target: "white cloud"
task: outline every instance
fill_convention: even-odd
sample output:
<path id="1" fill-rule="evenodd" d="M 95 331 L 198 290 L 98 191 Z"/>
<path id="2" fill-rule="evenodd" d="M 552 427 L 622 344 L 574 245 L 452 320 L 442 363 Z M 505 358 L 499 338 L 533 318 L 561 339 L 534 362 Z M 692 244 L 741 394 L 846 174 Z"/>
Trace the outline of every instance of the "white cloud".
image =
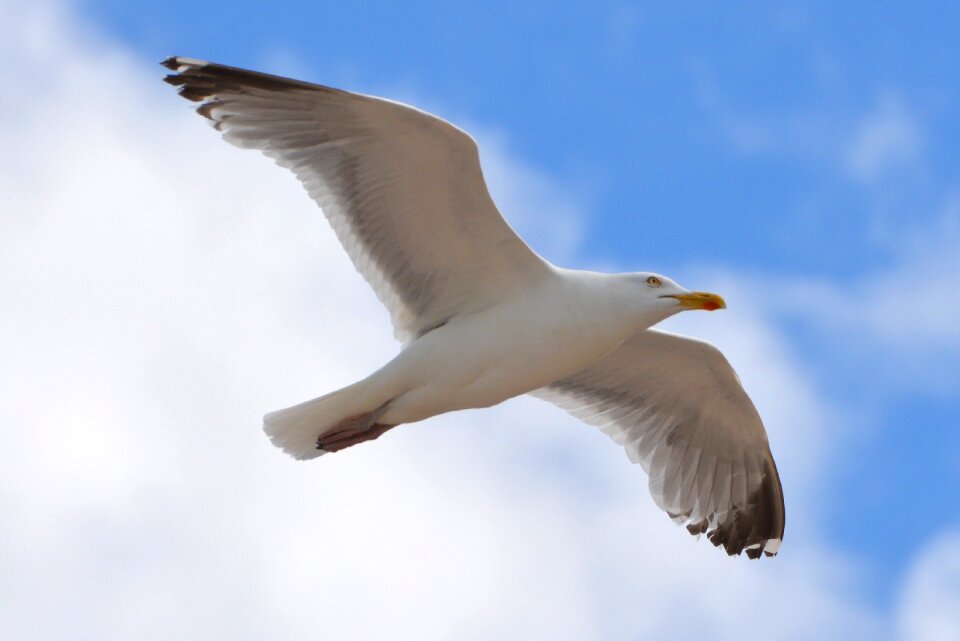
<path id="1" fill-rule="evenodd" d="M 922 158 L 926 141 L 922 125 L 897 93 L 889 91 L 880 95 L 875 105 L 865 112 L 846 113 L 821 108 L 779 113 L 749 114 L 731 105 L 729 100 L 705 74 L 700 79 L 700 93 L 702 104 L 713 114 L 718 131 L 735 151 L 748 156 L 790 157 L 813 162 L 835 169 L 843 176 L 873 189 L 885 188 L 880 180 L 893 178 L 900 182 L 905 178 L 912 178 L 922 166 Z"/>
<path id="2" fill-rule="evenodd" d="M 518 160 L 512 155 L 505 135 L 485 127 L 468 123 L 461 123 L 479 140 L 485 177 L 492 195 L 515 229 L 534 246 L 537 251 L 549 260 L 559 263 L 570 259 L 575 254 L 583 235 L 581 220 L 581 199 L 534 168 Z"/>
<path id="3" fill-rule="evenodd" d="M 880 100 L 876 108 L 859 123 L 848 150 L 846 162 L 848 170 L 857 178 L 864 181 L 874 181 L 893 169 L 901 169 L 905 166 L 916 162 L 922 150 L 923 136 L 918 123 L 905 109 L 899 100 L 890 94 Z"/>
<path id="4" fill-rule="evenodd" d="M 943 189 L 926 170 L 928 132 L 907 98 L 892 89 L 880 94 L 871 108 L 851 114 L 837 109 L 747 116 L 735 110 L 708 77 L 701 78 L 702 101 L 714 113 L 718 128 L 734 149 L 748 155 L 791 156 L 818 163 L 836 172 L 837 176 L 859 183 L 870 204 L 865 209 L 870 237 L 850 237 L 852 253 L 887 254 L 885 264 L 858 272 L 854 269 L 827 277 L 812 278 L 800 275 L 739 272 L 739 281 L 766 298 L 766 308 L 816 331 L 837 364 L 849 360 L 858 377 L 868 372 L 872 380 L 898 392 L 945 395 L 960 389 L 957 359 L 960 354 L 960 299 L 950 293 L 960 289 L 960 200 L 955 187 Z M 929 203 L 939 203 L 939 210 L 931 211 Z"/>
<path id="5" fill-rule="evenodd" d="M 820 539 L 815 497 L 829 411 L 763 314 L 744 306 L 742 316 L 685 318 L 690 332 L 714 338 L 728 353 L 766 416 L 786 485 L 790 514 L 784 552 L 772 563 L 731 559 L 674 527 L 648 499 L 643 472 L 597 432 L 532 399 L 519 399 L 490 410 L 449 415 L 393 431 L 375 443 L 309 464 L 294 463 L 271 448 L 259 430 L 259 415 L 353 381 L 395 353 L 386 317 L 295 180 L 261 157 L 225 146 L 159 79 L 162 70 L 78 29 L 68 12 L 4 2 L 0 16 L 16 16 L 20 28 L 0 27 L 0 51 L 20 62 L 0 70 L 0 136 L 7 146 L 0 168 L 0 320 L 6 344 L 0 366 L 0 542 L 0 637 L 43 639 L 216 638 L 483 639 L 685 638 L 746 639 L 876 638 L 879 619 L 856 597 L 857 574 Z M 495 145 L 486 170 L 523 227 L 536 225 L 535 200 L 564 201 L 547 178 L 520 164 Z"/>
<path id="6" fill-rule="evenodd" d="M 960 290 L 960 254 L 956 250 L 960 237 L 960 206 L 955 198 L 947 201 L 934 224 L 924 229 L 902 229 L 892 256 L 885 265 L 861 274 L 831 278 L 795 278 L 754 273 L 750 286 L 770 302 L 770 308 L 785 317 L 803 321 L 823 342 L 824 348 L 840 363 L 846 361 L 862 375 L 868 373 L 873 382 L 911 394 L 952 394 L 960 387 L 960 377 L 956 366 L 960 351 L 960 300 L 951 293 Z"/>
<path id="7" fill-rule="evenodd" d="M 862 332 L 856 340 L 866 340 L 889 351 L 921 350 L 926 354 L 937 351 L 960 351 L 960 304 L 952 294 L 960 284 L 960 261 L 953 252 L 956 245 L 950 240 L 932 239 L 925 253 L 854 280 L 838 283 L 828 282 L 797 284 L 793 301 L 797 305 L 815 305 L 814 309 L 807 312 L 811 320 L 843 332 L 856 331 Z"/>
<path id="8" fill-rule="evenodd" d="M 906 580 L 899 607 L 899 637 L 905 641 L 954 641 L 960 638 L 960 533 L 954 531 L 945 533 L 925 546 L 915 560 Z"/>

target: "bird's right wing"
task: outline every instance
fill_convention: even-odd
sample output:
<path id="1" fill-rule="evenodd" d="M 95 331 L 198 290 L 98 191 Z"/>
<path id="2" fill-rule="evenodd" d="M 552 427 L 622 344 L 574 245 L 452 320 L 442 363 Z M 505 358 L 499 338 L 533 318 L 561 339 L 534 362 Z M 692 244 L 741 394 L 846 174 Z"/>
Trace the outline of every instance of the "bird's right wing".
<path id="1" fill-rule="evenodd" d="M 354 263 L 388 309 L 398 338 L 405 340 L 434 328 L 456 315 L 481 310 L 511 296 L 550 271 L 547 263 L 533 252 L 502 218 L 489 194 L 483 178 L 476 145 L 469 135 L 443 120 L 400 103 L 265 74 L 184 58 L 170 58 L 163 64 L 176 72 L 165 79 L 180 88 L 182 97 L 202 103 L 197 112 L 211 120 L 227 141 L 242 147 L 258 149 L 293 171 L 322 209 Z"/>
<path id="2" fill-rule="evenodd" d="M 782 487 L 761 420 L 729 363 L 716 348 L 704 342 L 656 330 L 646 330 L 630 339 L 594 365 L 532 394 L 549 401 L 587 422 L 597 426 L 625 448 L 630 459 L 641 464 L 649 476 L 650 491 L 657 504 L 693 534 L 706 533 L 710 541 L 733 555 L 744 551 L 752 558 L 776 555 L 783 536 L 785 517 Z"/>

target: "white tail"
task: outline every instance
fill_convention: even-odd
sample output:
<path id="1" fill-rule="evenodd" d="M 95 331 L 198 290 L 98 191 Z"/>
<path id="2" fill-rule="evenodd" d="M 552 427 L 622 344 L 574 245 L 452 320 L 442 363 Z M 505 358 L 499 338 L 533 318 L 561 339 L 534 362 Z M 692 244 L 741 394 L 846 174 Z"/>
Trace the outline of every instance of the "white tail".
<path id="1" fill-rule="evenodd" d="M 365 381 L 361 381 L 345 388 L 289 408 L 272 412 L 264 416 L 264 430 L 273 444 L 297 459 L 304 460 L 315 458 L 326 453 L 317 447 L 318 438 L 326 432 L 335 428 L 345 419 L 373 411 L 384 403 L 371 403 L 367 390 L 362 387 Z"/>

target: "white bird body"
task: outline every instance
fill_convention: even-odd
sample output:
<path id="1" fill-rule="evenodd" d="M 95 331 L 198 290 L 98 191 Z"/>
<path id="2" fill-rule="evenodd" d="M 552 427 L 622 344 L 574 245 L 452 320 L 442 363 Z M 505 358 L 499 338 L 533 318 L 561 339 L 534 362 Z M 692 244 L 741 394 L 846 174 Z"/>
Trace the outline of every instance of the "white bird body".
<path id="1" fill-rule="evenodd" d="M 638 310 L 615 287 L 608 287 L 621 276 L 574 270 L 555 269 L 520 296 L 513 297 L 489 308 L 458 317 L 412 341 L 391 361 L 364 381 L 389 406 L 379 420 L 389 424 L 411 423 L 454 410 L 488 407 L 562 379 L 594 363 L 613 350 L 627 338 L 661 320 L 656 310 Z"/>
<path id="2" fill-rule="evenodd" d="M 391 428 L 457 410 L 488 407 L 526 392 L 549 401 L 605 431 L 646 469 L 653 498 L 673 519 L 734 555 L 746 551 L 749 557 L 777 554 L 784 528 L 783 495 L 762 422 L 725 357 L 709 344 L 647 328 L 684 309 L 716 309 L 726 306 L 719 296 L 685 289 L 666 277 L 648 273 L 606 274 L 557 268 L 533 252 L 502 218 L 485 187 L 475 142 L 464 132 L 434 116 L 396 102 L 187 58 L 171 58 L 163 64 L 176 72 L 167 77 L 232 144 L 260 150 L 294 172 L 323 211 L 356 266 L 390 312 L 396 336 L 406 344 L 397 356 L 367 378 L 325 396 L 264 416 L 264 428 L 274 444 L 298 459 L 309 459 L 377 438 Z"/>

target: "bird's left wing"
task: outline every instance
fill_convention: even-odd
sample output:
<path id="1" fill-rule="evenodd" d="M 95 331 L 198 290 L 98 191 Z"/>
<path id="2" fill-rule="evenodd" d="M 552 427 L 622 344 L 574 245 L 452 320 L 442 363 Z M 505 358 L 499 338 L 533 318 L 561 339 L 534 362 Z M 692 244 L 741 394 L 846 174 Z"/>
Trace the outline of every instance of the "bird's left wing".
<path id="1" fill-rule="evenodd" d="M 599 428 L 625 447 L 631 461 L 640 463 L 648 474 L 650 491 L 657 504 L 693 534 L 706 533 L 710 541 L 733 555 L 744 551 L 752 558 L 776 555 L 783 537 L 785 514 L 780 481 L 761 419 L 729 363 L 716 348 L 704 342 L 656 330 L 647 330 L 631 338 L 593 366 L 532 393 L 551 402 Z"/>
<path id="2" fill-rule="evenodd" d="M 294 172 L 321 208 L 357 268 L 389 310 L 397 337 L 404 341 L 424 333 L 455 316 L 487 308 L 523 290 L 530 283 L 551 273 L 548 264 L 531 250 L 500 215 L 487 190 L 481 170 L 477 147 L 470 136 L 446 121 L 409 106 L 392 101 L 242 69 L 185 58 L 170 58 L 163 64 L 175 72 L 165 80 L 180 87 L 181 96 L 200 103 L 198 110 L 234 145 L 260 150 Z"/>

